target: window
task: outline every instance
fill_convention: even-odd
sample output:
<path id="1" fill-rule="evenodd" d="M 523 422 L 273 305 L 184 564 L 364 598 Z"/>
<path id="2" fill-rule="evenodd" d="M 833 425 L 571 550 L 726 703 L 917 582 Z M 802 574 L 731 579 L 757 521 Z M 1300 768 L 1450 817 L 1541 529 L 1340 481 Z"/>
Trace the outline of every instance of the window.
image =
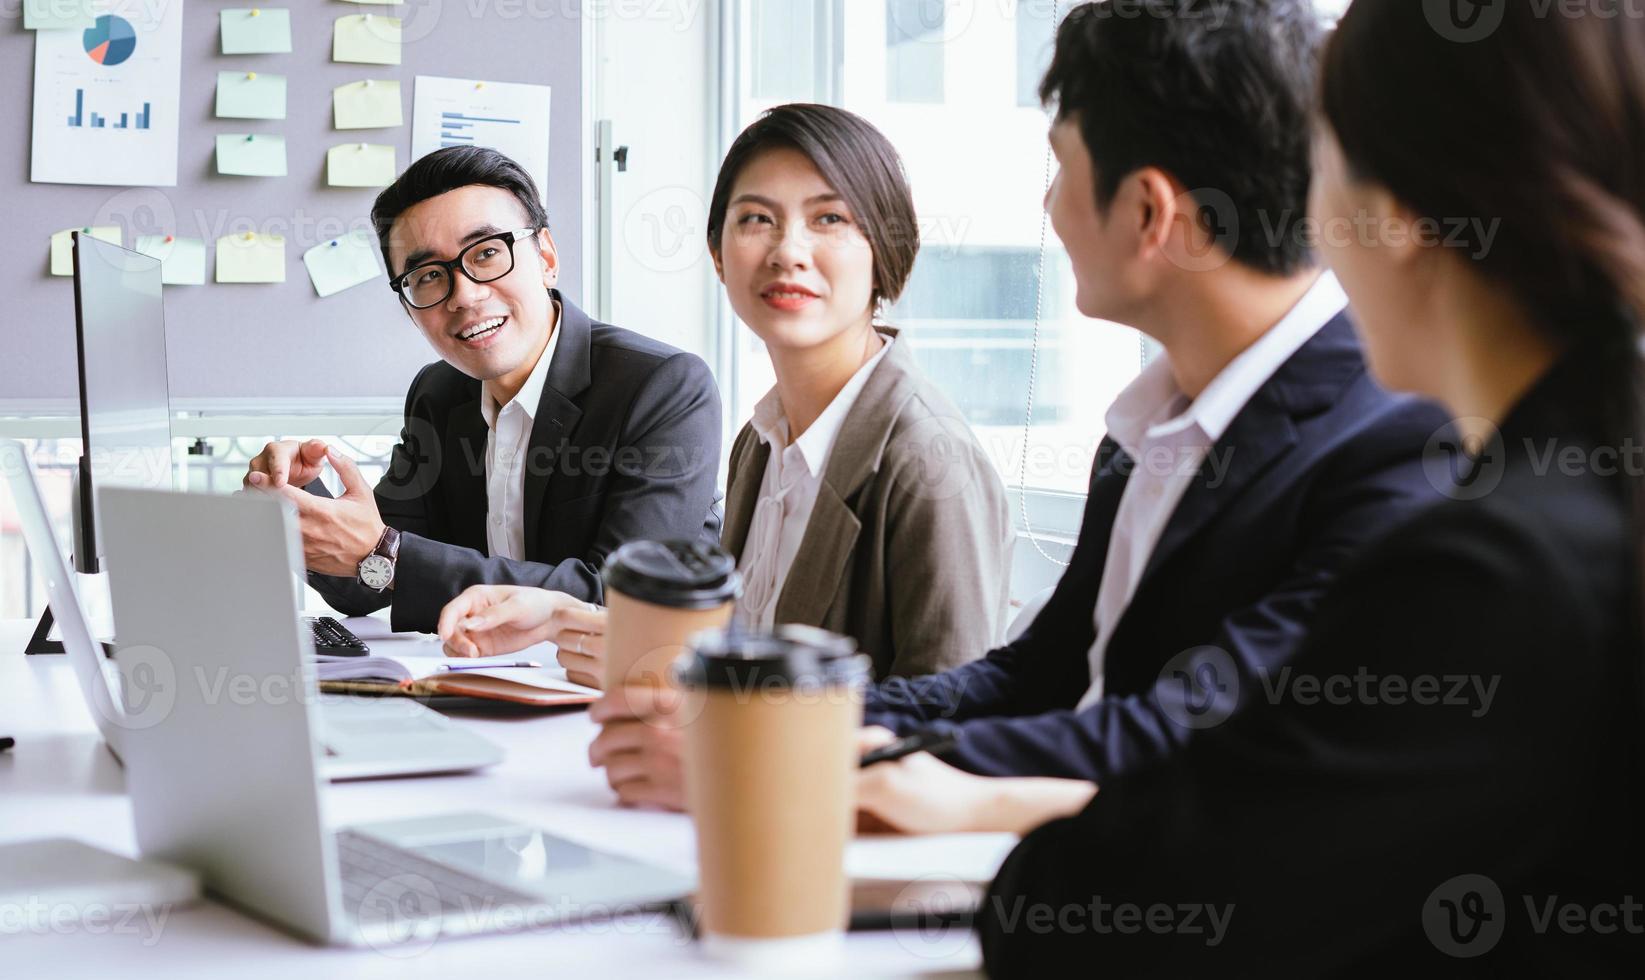
<path id="1" fill-rule="evenodd" d="M 947 21 L 945 0 L 885 0 L 887 101 L 907 103 L 940 103 L 943 98 L 944 57 L 943 32 Z"/>
<path id="2" fill-rule="evenodd" d="M 1073 5 L 1045 0 L 967 4 L 919 0 L 813 0 L 811 16 L 791 18 L 796 32 L 785 36 L 774 19 L 749 16 L 768 3 L 743 0 L 740 23 L 758 34 L 739 45 L 743 51 L 789 52 L 794 59 L 827 58 L 831 65 L 806 92 L 772 93 L 745 83 L 733 94 L 732 136 L 764 109 L 786 100 L 803 99 L 841 104 L 873 121 L 902 153 L 921 221 L 922 251 L 904 295 L 886 317 L 904 330 L 926 371 L 963 410 L 1007 485 L 1056 494 L 1083 494 L 1108 404 L 1141 368 L 1141 346 L 1134 330 L 1081 317 L 1074 308 L 1074 283 L 1065 253 L 1046 228 L 1043 290 L 1038 290 L 1049 120 L 1034 93 L 1048 56 L 1055 18 Z M 735 368 L 728 412 L 740 425 L 774 381 L 760 341 L 726 313 Z M 1076 531 L 1080 509 L 1029 506 L 1035 530 Z M 813 24 L 834 24 L 829 43 L 813 51 Z M 1035 378 L 1033 426 L 1023 437 L 1031 367 Z M 1036 298 L 1041 306 L 1038 346 L 1034 343 Z"/>

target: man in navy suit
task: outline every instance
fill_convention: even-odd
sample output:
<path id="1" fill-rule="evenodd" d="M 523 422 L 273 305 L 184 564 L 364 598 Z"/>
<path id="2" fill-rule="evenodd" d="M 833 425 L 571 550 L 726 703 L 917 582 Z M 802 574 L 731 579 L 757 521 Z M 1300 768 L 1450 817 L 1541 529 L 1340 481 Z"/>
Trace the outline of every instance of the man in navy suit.
<path id="1" fill-rule="evenodd" d="M 1072 562 L 1048 603 L 1021 637 L 972 664 L 931 677 L 891 680 L 870 693 L 865 721 L 900 734 L 946 725 L 958 728 L 959 742 L 941 758 L 982 775 L 1071 777 L 1097 783 L 1149 767 L 1175 754 L 1197 730 L 1226 720 L 1233 685 L 1261 683 L 1292 657 L 1326 588 L 1368 543 L 1440 497 L 1422 469 L 1423 448 L 1446 424 L 1437 406 L 1389 395 L 1369 378 L 1335 278 L 1315 267 L 1305 221 L 1318 25 L 1310 4 L 1296 0 L 1245 2 L 1225 24 L 1189 1 L 1173 16 L 1109 17 L 1098 3 L 1074 8 L 1060 32 L 1041 96 L 1058 110 L 1049 138 L 1061 168 L 1045 199 L 1050 220 L 1073 261 L 1081 313 L 1134 326 L 1165 349 L 1110 407 Z M 907 814 L 935 791 L 905 779 L 865 779 L 863 809 L 894 824 L 921 830 Z"/>

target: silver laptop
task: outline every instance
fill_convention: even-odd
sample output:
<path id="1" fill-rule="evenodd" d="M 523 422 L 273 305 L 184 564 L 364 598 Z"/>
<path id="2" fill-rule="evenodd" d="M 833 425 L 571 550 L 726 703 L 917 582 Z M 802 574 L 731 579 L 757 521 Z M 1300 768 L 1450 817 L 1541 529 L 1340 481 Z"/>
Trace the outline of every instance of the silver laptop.
<path id="1" fill-rule="evenodd" d="M 174 680 L 166 706 L 126 741 L 127 780 L 141 853 L 196 869 L 209 891 L 313 940 L 345 945 L 397 943 L 457 934 L 519 930 L 535 925 L 660 907 L 689 890 L 691 879 L 577 845 L 504 819 L 474 813 L 403 820 L 328 833 L 322 824 L 316 756 L 312 665 L 301 655 L 303 633 L 295 620 L 299 547 L 294 515 L 276 498 L 194 496 L 106 487 L 100 504 L 120 646 L 117 659 L 163 662 Z M 214 680 L 225 649 L 234 649 L 234 676 L 222 685 Z M 286 697 L 283 684 L 300 676 L 303 697 Z M 256 696 L 225 696 L 234 684 Z"/>
<path id="2" fill-rule="evenodd" d="M 48 601 L 61 631 L 66 654 L 88 707 L 103 739 L 117 759 L 123 759 L 123 744 L 131 731 L 142 728 L 148 715 L 164 706 L 170 681 L 167 664 L 133 651 L 118 667 L 105 656 L 90 627 L 67 563 L 52 529 L 26 449 L 14 440 L 0 440 L 0 472 L 5 474 L 17 504 L 25 542 L 46 583 Z M 323 700 L 318 728 L 325 757 L 320 766 L 328 779 L 345 779 L 465 771 L 497 763 L 503 758 L 502 748 L 409 699 L 327 698 Z M 189 629 L 205 615 L 236 615 L 235 607 L 193 605 L 175 624 L 178 629 Z M 233 669 L 235 645 L 222 646 L 214 674 Z M 168 543 L 166 549 L 188 549 L 202 528 L 196 525 L 194 534 L 186 534 Z M 286 556 L 284 539 L 272 538 L 261 545 Z M 229 539 L 246 541 L 234 528 Z M 284 609 L 283 599 L 275 597 L 272 604 Z M 220 693 L 231 697 L 235 692 L 223 687 Z"/>

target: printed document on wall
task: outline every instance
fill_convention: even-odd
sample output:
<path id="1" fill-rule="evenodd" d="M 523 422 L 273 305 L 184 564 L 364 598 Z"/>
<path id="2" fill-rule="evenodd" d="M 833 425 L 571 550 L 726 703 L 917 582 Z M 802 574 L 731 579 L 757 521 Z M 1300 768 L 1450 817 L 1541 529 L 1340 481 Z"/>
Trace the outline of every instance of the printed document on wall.
<path id="1" fill-rule="evenodd" d="M 94 20 L 90 28 L 36 31 L 32 134 L 31 180 L 38 182 L 116 185 L 175 186 L 177 178 L 180 59 L 184 0 L 92 0 Z"/>
<path id="2" fill-rule="evenodd" d="M 415 79 L 413 110 L 412 160 L 448 146 L 482 146 L 496 149 L 520 163 L 536 183 L 540 195 L 546 200 L 548 175 L 550 86 L 418 75 Z"/>

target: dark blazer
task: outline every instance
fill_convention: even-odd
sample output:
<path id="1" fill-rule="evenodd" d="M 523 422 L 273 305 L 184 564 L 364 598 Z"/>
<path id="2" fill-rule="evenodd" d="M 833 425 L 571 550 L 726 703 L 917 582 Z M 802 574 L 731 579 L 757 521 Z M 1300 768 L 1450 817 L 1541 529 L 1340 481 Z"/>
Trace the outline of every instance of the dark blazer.
<path id="1" fill-rule="evenodd" d="M 488 556 L 485 463 L 488 428 L 480 410 L 481 383 L 441 361 L 421 370 L 407 396 L 404 429 L 375 495 L 384 522 L 402 532 L 395 586 L 381 596 L 349 579 L 310 575 L 310 581 L 337 611 L 360 616 L 392 602 L 393 629 L 433 631 L 442 607 L 465 588 L 478 583 L 530 585 L 601 601 L 600 568 L 607 554 L 627 540 L 698 537 L 716 541 L 720 524 L 716 486 L 721 434 L 720 401 L 714 380 L 703 360 L 636 333 L 593 320 L 555 290 L 561 309 L 558 340 L 536 414 L 525 468 L 523 561 Z"/>
<path id="2" fill-rule="evenodd" d="M 1097 453 L 1078 544 L 1052 598 L 1023 635 L 980 661 L 918 682 L 894 680 L 871 692 L 866 721 L 902 732 L 946 722 L 960 723 L 964 738 L 946 759 L 982 774 L 1064 776 L 1098 781 L 1167 758 L 1193 731 L 1154 696 L 1156 685 L 1173 681 L 1172 659 L 1207 645 L 1254 669 L 1277 667 L 1292 656 L 1325 590 L 1364 545 L 1418 509 L 1440 499 L 1420 465 L 1422 447 L 1447 421 L 1432 404 L 1388 395 L 1369 378 L 1349 320 L 1344 313 L 1319 330 L 1255 393 L 1211 451 L 1227 464 L 1220 474 L 1207 460 L 1170 518 L 1105 652 L 1105 698 L 1082 712 L 1073 709 L 1091 685 L 1088 652 L 1094 638 L 1093 615 L 1112 525 L 1133 461 L 1110 439 Z"/>
<path id="3" fill-rule="evenodd" d="M 1327 597 L 1284 685 L 1277 676 L 1238 695 L 1257 704 L 1197 738 L 1168 768 L 1109 782 L 1084 812 L 1033 831 L 1007 860 L 981 913 L 981 939 L 988 971 L 995 976 L 1033 976 L 1059 962 L 1098 962 L 1112 976 L 1455 976 L 1637 976 L 1645 954 L 1645 870 L 1640 859 L 1642 702 L 1638 621 L 1638 529 L 1625 488 L 1586 411 L 1574 410 L 1594 376 L 1568 362 L 1556 368 L 1512 411 L 1472 477 L 1369 551 Z M 1089 902 L 1098 893 L 1110 905 L 1233 906 L 1221 943 L 1178 931 L 1033 935 L 1005 918 L 1017 904 Z M 1297 678 L 1355 677 L 1364 672 L 1373 679 L 1331 704 Z"/>
<path id="4" fill-rule="evenodd" d="M 870 375 L 843 423 L 827 463 L 811 515 L 775 608 L 775 623 L 818 626 L 853 637 L 873 661 L 874 677 L 927 674 L 974 660 L 1001 640 L 1005 623 L 1013 531 L 1002 482 L 957 408 L 919 369 L 906 335 L 896 340 Z M 770 446 L 747 423 L 736 438 L 731 454 L 724 531 L 724 547 L 740 557 L 748 536 L 770 452 Z M 899 338 L 895 328 L 879 328 L 889 337 Z"/>

